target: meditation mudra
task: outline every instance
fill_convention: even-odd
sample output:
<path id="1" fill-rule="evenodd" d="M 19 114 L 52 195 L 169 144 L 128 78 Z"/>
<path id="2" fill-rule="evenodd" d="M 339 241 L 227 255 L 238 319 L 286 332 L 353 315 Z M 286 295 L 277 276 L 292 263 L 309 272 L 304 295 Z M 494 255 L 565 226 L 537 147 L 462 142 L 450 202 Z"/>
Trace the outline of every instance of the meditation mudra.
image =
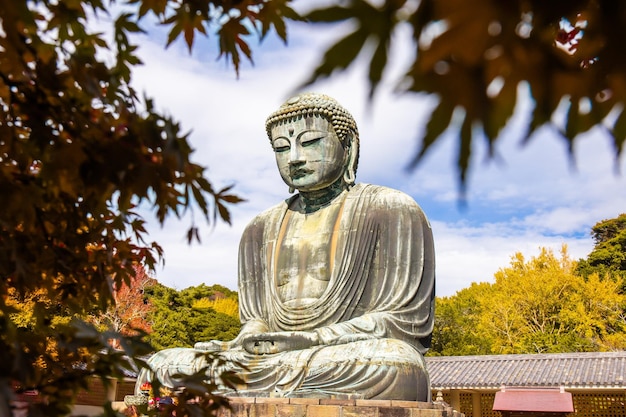
<path id="1" fill-rule="evenodd" d="M 199 351 L 218 351 L 227 362 L 226 369 L 236 371 L 244 382 L 236 391 L 222 391 L 227 396 L 344 398 L 430 401 L 429 380 L 423 357 L 430 345 L 434 314 L 435 259 L 431 228 L 423 212 L 412 198 L 401 192 L 380 186 L 354 183 L 359 151 L 358 131 L 353 117 L 333 99 L 325 95 L 306 93 L 291 98 L 267 119 L 266 127 L 281 177 L 295 195 L 255 217 L 244 231 L 239 248 L 239 297 L 242 328 L 235 340 L 199 342 L 193 348 L 173 348 L 156 353 L 149 362 L 153 370 L 142 369 L 136 387 L 156 376 L 165 386 L 172 386 L 174 374 L 190 374 L 208 366 L 207 377 L 217 377 L 222 368 L 213 370 Z"/>

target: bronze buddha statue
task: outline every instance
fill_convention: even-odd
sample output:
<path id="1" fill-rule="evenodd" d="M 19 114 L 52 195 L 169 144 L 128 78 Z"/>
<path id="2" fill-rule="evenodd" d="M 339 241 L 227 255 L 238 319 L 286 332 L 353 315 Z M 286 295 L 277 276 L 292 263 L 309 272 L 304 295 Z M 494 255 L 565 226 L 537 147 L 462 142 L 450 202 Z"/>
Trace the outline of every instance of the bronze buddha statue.
<path id="1" fill-rule="evenodd" d="M 430 345 L 434 314 L 435 259 L 431 228 L 422 210 L 409 195 L 385 187 L 354 183 L 360 145 L 357 127 L 351 115 L 332 98 L 320 94 L 304 93 L 291 98 L 267 119 L 266 127 L 281 177 L 296 194 L 254 218 L 244 231 L 239 248 L 239 292 L 241 332 L 234 340 L 226 342 L 213 341 L 197 343 L 194 349 L 176 348 L 157 352 L 149 362 L 153 370 L 142 370 L 137 387 L 155 375 L 166 385 L 172 385 L 172 375 L 201 369 L 207 363 L 195 353 L 208 350 L 218 351 L 245 382 L 235 391 L 223 391 L 225 395 L 252 396 L 388 399 L 430 401 L 429 380 L 423 357 Z"/>

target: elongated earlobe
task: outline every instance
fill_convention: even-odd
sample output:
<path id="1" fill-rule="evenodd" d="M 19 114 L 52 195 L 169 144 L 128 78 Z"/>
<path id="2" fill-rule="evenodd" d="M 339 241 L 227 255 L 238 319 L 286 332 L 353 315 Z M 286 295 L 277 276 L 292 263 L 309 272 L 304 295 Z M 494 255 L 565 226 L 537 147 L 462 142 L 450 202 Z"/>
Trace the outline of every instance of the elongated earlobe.
<path id="1" fill-rule="evenodd" d="M 344 170 L 343 179 L 345 183 L 349 188 L 355 184 L 356 178 L 356 162 L 355 164 L 356 153 L 352 146 L 347 148 L 348 154 L 348 160 Z"/>
<path id="2" fill-rule="evenodd" d="M 294 187 L 290 186 L 288 191 L 289 191 L 290 194 L 293 194 L 295 191 Z"/>
<path id="3" fill-rule="evenodd" d="M 355 175 L 353 167 L 349 166 L 348 166 L 344 173 L 343 177 L 344 181 L 349 188 L 355 184 L 356 175 Z"/>

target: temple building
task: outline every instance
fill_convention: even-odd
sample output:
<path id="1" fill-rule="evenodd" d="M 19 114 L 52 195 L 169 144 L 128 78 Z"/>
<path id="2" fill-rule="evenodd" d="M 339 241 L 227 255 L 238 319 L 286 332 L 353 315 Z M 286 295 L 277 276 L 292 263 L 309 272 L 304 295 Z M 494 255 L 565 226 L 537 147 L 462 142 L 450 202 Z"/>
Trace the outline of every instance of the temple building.
<path id="1" fill-rule="evenodd" d="M 445 357 L 426 357 L 433 395 L 438 396 L 467 417 L 503 417 L 503 412 L 493 410 L 494 400 L 498 392 L 509 389 L 532 389 L 533 391 L 545 389 L 558 389 L 571 394 L 574 411 L 570 416 L 583 417 L 626 417 L 626 351 L 613 352 L 497 355 Z"/>

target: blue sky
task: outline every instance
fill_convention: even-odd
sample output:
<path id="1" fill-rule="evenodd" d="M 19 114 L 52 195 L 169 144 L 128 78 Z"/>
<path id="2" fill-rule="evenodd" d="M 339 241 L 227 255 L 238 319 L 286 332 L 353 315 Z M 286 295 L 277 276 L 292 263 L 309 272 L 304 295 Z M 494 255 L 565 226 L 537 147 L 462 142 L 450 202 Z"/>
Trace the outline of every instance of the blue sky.
<path id="1" fill-rule="evenodd" d="M 474 145 L 466 207 L 460 209 L 455 167 L 456 149 L 452 134 L 448 134 L 413 172 L 405 170 L 417 148 L 416 139 L 423 128 L 435 101 L 432 97 L 399 95 L 394 93 L 397 78 L 411 56 L 406 33 L 399 33 L 395 41 L 391 68 L 373 103 L 367 104 L 366 67 L 358 64 L 347 72 L 306 88 L 333 96 L 353 114 L 359 126 L 361 141 L 361 158 L 356 181 L 383 185 L 402 190 L 413 197 L 424 209 L 433 226 L 437 258 L 437 295 L 448 296 L 476 281 L 491 281 L 497 269 L 508 266 L 511 255 L 519 251 L 528 257 L 538 254 L 540 246 L 557 250 L 566 243 L 573 258 L 585 257 L 594 245 L 589 236 L 590 227 L 600 220 L 615 217 L 626 210 L 626 158 L 622 157 L 618 164 L 623 174 L 616 175 L 610 140 L 599 129 L 580 137 L 575 146 L 576 169 L 566 153 L 566 144 L 547 127 L 522 148 L 520 122 L 525 118 L 532 102 L 525 98 L 495 147 L 499 159 L 488 161 L 483 143 Z M 289 196 L 286 186 L 279 177 L 264 126 L 265 118 L 292 94 L 318 62 L 324 49 L 344 28 L 291 24 L 289 46 L 285 47 L 271 35 L 262 45 L 254 47 L 255 67 L 244 64 L 237 80 L 233 68 L 223 60 L 217 61 L 216 38 L 201 43 L 191 56 L 181 43 L 164 50 L 165 37 L 155 34 L 139 38 L 140 54 L 145 64 L 134 71 L 134 86 L 155 99 L 157 108 L 175 117 L 186 130 L 191 130 L 190 142 L 195 149 L 194 161 L 208 167 L 207 176 L 217 187 L 235 184 L 234 191 L 248 201 L 232 208 L 233 224 L 204 225 L 198 212 L 195 221 L 202 226 L 202 244 L 187 245 L 185 235 L 190 219 L 168 219 L 163 228 L 152 221 L 149 228 L 150 236 L 165 249 L 165 266 L 157 271 L 156 278 L 164 284 L 179 289 L 202 283 L 220 284 L 237 289 L 237 251 L 239 238 L 244 227 L 256 214 Z"/>

